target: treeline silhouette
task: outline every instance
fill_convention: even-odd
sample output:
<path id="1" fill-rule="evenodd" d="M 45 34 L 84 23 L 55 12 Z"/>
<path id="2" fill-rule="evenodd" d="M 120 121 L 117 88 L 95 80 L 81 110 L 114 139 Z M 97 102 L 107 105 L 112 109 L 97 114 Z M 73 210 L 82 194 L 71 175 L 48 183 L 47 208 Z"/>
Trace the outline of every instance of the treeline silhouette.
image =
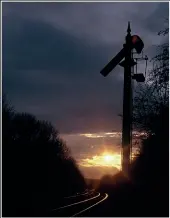
<path id="1" fill-rule="evenodd" d="M 52 125 L 48 122 L 39 120 L 33 115 L 26 113 L 17 113 L 9 104 L 3 95 L 2 108 L 2 196 L 3 216 L 47 216 L 48 210 L 57 207 L 56 205 L 61 198 L 67 196 L 72 195 L 78 192 L 82 192 L 85 189 L 86 185 L 85 181 L 74 160 L 71 156 L 70 152 L 64 141 L 60 138 L 58 133 Z"/>
<path id="2" fill-rule="evenodd" d="M 138 156 L 131 165 L 129 175 L 125 175 L 121 172 L 114 176 L 107 175 L 102 178 L 98 189 L 101 191 L 110 193 L 110 198 L 104 210 L 109 212 L 105 216 L 136 216 L 169 217 L 169 44 L 165 43 L 158 47 L 158 53 L 152 60 L 154 63 L 153 69 L 149 73 L 147 82 L 143 85 L 140 88 L 135 94 L 134 103 L 133 119 L 134 129 L 148 134 L 146 138 L 142 140 L 142 145 Z M 159 32 L 159 34 L 167 35 L 169 32 L 169 27 L 164 30 Z"/>

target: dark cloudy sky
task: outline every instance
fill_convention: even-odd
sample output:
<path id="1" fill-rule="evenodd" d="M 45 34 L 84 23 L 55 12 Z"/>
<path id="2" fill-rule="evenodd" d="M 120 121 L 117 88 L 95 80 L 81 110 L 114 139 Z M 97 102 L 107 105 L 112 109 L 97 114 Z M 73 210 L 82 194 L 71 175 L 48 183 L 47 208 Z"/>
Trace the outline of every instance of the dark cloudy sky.
<path id="1" fill-rule="evenodd" d="M 145 45 L 144 52 L 151 58 L 155 53 L 156 45 L 160 44 L 163 39 L 156 35 L 158 31 L 164 28 L 164 20 L 169 17 L 168 3 L 127 3 L 38 3 L 3 3 L 3 30 L 3 92 L 7 94 L 8 99 L 17 111 L 29 112 L 35 115 L 39 118 L 51 121 L 58 130 L 68 139 L 69 134 L 74 134 L 92 132 L 100 132 L 121 131 L 121 120 L 118 114 L 122 112 L 123 69 L 119 66 L 106 78 L 102 77 L 99 72 L 110 59 L 121 49 L 124 42 L 128 21 L 131 21 L 132 34 L 138 34 L 143 40 Z M 140 69 L 144 69 L 142 64 Z M 72 146 L 72 140 L 69 145 Z"/>

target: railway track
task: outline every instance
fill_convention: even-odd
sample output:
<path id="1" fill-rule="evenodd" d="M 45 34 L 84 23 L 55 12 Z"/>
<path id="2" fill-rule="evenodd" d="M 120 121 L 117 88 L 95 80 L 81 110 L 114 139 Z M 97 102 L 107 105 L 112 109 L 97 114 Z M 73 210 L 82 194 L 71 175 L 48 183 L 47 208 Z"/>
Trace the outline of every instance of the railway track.
<path id="1" fill-rule="evenodd" d="M 84 214 L 86 214 L 98 205 L 105 201 L 108 197 L 108 194 L 102 194 L 98 192 L 93 192 L 87 195 L 83 195 L 83 198 L 85 199 L 80 200 L 80 199 L 76 201 L 75 198 L 73 203 L 66 204 L 60 207 L 59 207 L 52 209 L 50 216 L 56 216 L 61 217 L 59 216 L 69 217 L 84 216 Z M 73 197 L 76 198 L 76 196 Z M 70 200 L 70 197 L 69 198 Z M 87 198 L 84 198 L 85 197 Z"/>
<path id="2" fill-rule="evenodd" d="M 104 201 L 108 198 L 108 194 L 105 193 L 105 195 L 103 195 L 101 199 L 97 199 L 99 200 L 93 204 L 78 212 L 72 215 L 71 217 L 73 217 L 80 216 L 78 217 L 83 216 L 87 216 L 85 215 L 87 212 L 91 212 L 89 211 L 94 208 L 94 207 L 98 205 Z"/>

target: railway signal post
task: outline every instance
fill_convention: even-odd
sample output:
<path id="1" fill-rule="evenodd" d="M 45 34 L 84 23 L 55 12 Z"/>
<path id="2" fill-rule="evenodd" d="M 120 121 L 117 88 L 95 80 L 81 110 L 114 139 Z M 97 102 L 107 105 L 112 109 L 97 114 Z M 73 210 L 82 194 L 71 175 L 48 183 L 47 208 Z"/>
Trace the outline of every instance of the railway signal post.
<path id="1" fill-rule="evenodd" d="M 123 65 L 124 69 L 124 74 L 123 101 L 123 114 L 122 133 L 122 170 L 124 173 L 128 173 L 130 164 L 130 157 L 131 133 L 131 66 L 132 68 L 131 61 L 131 36 L 130 31 L 131 33 L 130 24 L 129 22 L 128 26 L 126 39 L 126 43 L 124 44 L 125 52 L 125 60 Z"/>
<path id="2" fill-rule="evenodd" d="M 132 79 L 136 79 L 137 82 L 144 82 L 145 78 L 144 78 L 143 74 L 136 74 L 132 76 L 132 74 L 131 70 L 133 66 L 137 64 L 133 59 L 132 56 L 132 50 L 135 49 L 138 54 L 140 54 L 144 46 L 143 42 L 142 41 L 138 35 L 131 36 L 131 32 L 130 23 L 128 23 L 127 33 L 126 37 L 126 41 L 124 45 L 122 50 L 102 69 L 100 73 L 105 77 L 119 64 L 120 66 L 124 67 L 124 77 L 123 98 L 123 109 L 122 130 L 122 170 L 125 175 L 127 175 L 129 171 L 130 163 L 131 141 L 131 135 L 132 113 L 132 109 L 131 105 L 132 99 L 132 90 L 131 83 Z M 124 57 L 124 59 L 120 64 L 120 62 Z"/>

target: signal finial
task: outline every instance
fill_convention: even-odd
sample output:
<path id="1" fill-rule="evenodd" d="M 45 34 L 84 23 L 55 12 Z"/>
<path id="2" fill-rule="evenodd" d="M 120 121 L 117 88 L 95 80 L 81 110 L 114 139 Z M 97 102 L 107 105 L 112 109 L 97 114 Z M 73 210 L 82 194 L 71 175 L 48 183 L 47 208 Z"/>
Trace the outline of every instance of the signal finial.
<path id="1" fill-rule="evenodd" d="M 127 33 L 130 34 L 131 30 L 130 26 L 130 22 L 128 22 L 128 24 Z"/>

